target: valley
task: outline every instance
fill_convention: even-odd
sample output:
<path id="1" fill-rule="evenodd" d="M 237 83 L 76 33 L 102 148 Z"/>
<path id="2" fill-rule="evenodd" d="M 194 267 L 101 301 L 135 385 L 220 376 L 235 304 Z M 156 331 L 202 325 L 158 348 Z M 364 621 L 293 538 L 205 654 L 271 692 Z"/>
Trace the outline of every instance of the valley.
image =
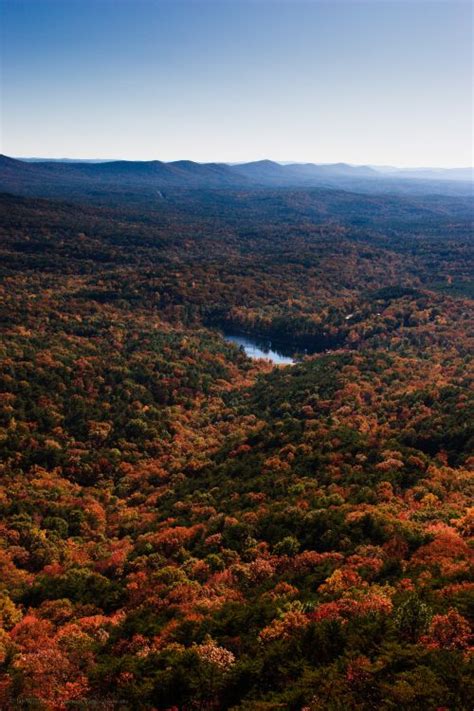
<path id="1" fill-rule="evenodd" d="M 15 183 L 1 197 L 0 526 L 0 707 L 10 710 L 18 703 L 53 710 L 96 705 L 100 708 L 260 711 L 279 709 L 469 709 L 472 694 L 472 489 L 474 400 L 472 278 L 472 202 L 464 196 L 361 194 L 325 188 L 194 189 L 145 206 L 135 194 L 101 201 L 71 192 L 66 200 L 14 194 Z"/>

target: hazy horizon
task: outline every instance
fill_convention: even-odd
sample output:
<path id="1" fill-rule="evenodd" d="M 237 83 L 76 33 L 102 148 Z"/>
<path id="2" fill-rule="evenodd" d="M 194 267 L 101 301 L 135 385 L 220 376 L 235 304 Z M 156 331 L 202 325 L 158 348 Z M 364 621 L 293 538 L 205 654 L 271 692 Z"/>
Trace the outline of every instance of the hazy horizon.
<path id="1" fill-rule="evenodd" d="M 278 162 L 344 163 L 407 168 L 459 168 L 472 166 L 472 6 L 463 0 L 364 1 L 254 0 L 135 0 L 0 0 L 2 12 L 1 153 L 17 157 L 70 158 L 76 160 L 149 160 L 156 156 L 165 162 L 186 159 L 202 162 L 240 163 L 269 158 Z"/>
<path id="2" fill-rule="evenodd" d="M 172 163 L 187 160 L 203 165 L 213 163 L 228 165 L 240 165 L 248 163 L 268 161 L 276 163 L 280 165 L 294 165 L 312 164 L 321 166 L 343 164 L 353 167 L 368 167 L 376 169 L 392 169 L 404 171 L 431 170 L 465 170 L 474 169 L 474 164 L 458 165 L 449 166 L 443 165 L 415 165 L 411 166 L 401 165 L 384 165 L 369 163 L 350 163 L 347 161 L 326 161 L 322 162 L 314 160 L 277 160 L 270 157 L 256 158 L 241 161 L 211 160 L 194 160 L 184 157 L 175 158 L 168 160 L 163 160 L 159 157 L 141 158 L 137 159 L 118 156 L 105 158 L 89 156 L 81 157 L 75 157 L 70 155 L 58 156 L 24 155 L 26 156 L 2 154 L 8 157 L 16 160 L 31 161 L 51 161 L 60 162 L 64 161 L 79 162 L 93 162 L 98 163 L 127 161 L 125 162 L 152 162 L 156 161 L 166 163 Z"/>
<path id="3" fill-rule="evenodd" d="M 1 154 L 15 160 L 37 162 L 44 161 L 84 163 L 112 163 L 117 162 L 146 163 L 156 162 L 165 163 L 177 163 L 181 161 L 190 161 L 199 165 L 204 165 L 213 163 L 224 165 L 235 166 L 268 161 L 280 165 L 315 165 L 319 166 L 334 165 L 347 165 L 354 168 L 366 167 L 382 171 L 419 171 L 424 170 L 428 171 L 445 170 L 449 171 L 460 170 L 474 170 L 474 165 L 457 165 L 453 166 L 437 165 L 418 165 L 414 166 L 398 165 L 378 165 L 374 163 L 350 163 L 346 161 L 338 161 L 320 162 L 316 161 L 276 160 L 272 158 L 255 158 L 247 161 L 205 160 L 195 161 L 184 157 L 165 160 L 154 157 L 136 159 L 117 156 L 112 158 L 94 157 L 89 156 L 82 158 L 71 156 L 46 156 L 36 155 L 22 156 Z"/>

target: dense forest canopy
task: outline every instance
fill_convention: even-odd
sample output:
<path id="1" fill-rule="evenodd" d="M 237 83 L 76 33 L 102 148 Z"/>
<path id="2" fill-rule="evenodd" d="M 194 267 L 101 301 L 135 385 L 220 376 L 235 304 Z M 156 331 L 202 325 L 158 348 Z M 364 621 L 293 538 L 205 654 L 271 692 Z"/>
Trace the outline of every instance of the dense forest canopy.
<path id="1" fill-rule="evenodd" d="M 0 322 L 0 707 L 60 711 L 71 708 L 179 710 L 292 711 L 395 709 L 467 711 L 472 708 L 474 585 L 472 571 L 474 431 L 472 200 L 469 196 L 366 194 L 322 187 L 236 186 L 168 189 L 157 195 L 93 195 L 67 185 L 59 200 L 32 197 L 39 183 L 25 191 L 7 177 L 0 200 Z M 221 336 L 224 328 L 285 339 L 298 352 L 312 352 L 291 367 L 252 360 Z"/>

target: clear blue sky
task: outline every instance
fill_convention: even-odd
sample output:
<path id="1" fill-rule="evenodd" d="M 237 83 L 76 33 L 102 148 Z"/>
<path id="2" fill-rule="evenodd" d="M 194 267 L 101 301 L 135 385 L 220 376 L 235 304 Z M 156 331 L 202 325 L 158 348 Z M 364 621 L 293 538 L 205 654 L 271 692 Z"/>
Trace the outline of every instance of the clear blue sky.
<path id="1" fill-rule="evenodd" d="M 1 152 L 14 156 L 81 157 L 239 161 L 267 158 L 284 161 L 346 162 L 416 166 L 459 166 L 472 164 L 472 6 L 468 0 L 312 0 L 1 0 Z"/>

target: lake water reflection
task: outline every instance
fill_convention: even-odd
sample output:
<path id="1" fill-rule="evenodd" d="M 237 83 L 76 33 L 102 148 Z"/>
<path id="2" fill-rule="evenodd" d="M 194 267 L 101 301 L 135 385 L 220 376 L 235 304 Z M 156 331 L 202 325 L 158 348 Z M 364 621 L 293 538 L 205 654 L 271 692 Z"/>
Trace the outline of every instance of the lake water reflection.
<path id="1" fill-rule="evenodd" d="M 259 359 L 263 358 L 269 360 L 278 365 L 291 365 L 297 361 L 287 353 L 283 353 L 278 346 L 272 346 L 271 340 L 257 339 L 247 336 L 224 333 L 224 338 L 228 341 L 244 348 L 246 354 L 253 359 Z"/>

